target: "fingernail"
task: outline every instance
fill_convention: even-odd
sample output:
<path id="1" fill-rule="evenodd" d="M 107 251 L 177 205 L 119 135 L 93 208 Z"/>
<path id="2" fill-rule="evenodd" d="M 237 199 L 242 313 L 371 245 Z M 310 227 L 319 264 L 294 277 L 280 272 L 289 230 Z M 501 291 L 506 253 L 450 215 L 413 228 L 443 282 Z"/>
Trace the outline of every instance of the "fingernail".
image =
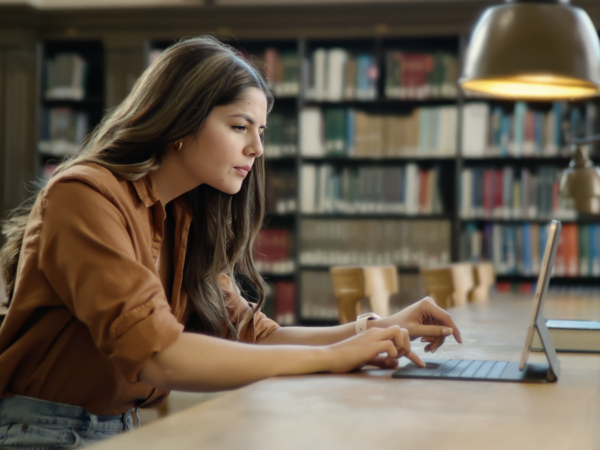
<path id="1" fill-rule="evenodd" d="M 442 333 L 444 336 L 448 336 L 452 334 L 453 334 L 453 330 L 450 328 L 442 328 Z"/>

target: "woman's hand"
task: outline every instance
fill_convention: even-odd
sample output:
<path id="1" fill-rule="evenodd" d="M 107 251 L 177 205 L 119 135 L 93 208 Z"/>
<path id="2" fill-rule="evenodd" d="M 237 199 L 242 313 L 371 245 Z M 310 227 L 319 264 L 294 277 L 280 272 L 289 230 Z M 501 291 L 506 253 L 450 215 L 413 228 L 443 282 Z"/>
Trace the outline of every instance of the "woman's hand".
<path id="1" fill-rule="evenodd" d="M 398 325 L 407 329 L 411 340 L 417 338 L 421 337 L 423 342 L 428 342 L 425 348 L 425 352 L 435 352 L 444 342 L 447 336 L 453 335 L 457 342 L 462 343 L 462 339 L 458 328 L 448 313 L 444 310 L 436 305 L 434 301 L 430 297 L 426 297 L 391 316 L 374 322 L 373 327 L 381 327 Z"/>
<path id="2" fill-rule="evenodd" d="M 394 325 L 386 328 L 372 328 L 363 333 L 326 347 L 326 351 L 330 353 L 331 366 L 328 372 L 339 373 L 348 372 L 368 364 L 383 368 L 393 368 L 397 366 L 399 357 L 405 356 L 417 365 L 424 367 L 424 363 L 411 349 L 409 331 Z"/>

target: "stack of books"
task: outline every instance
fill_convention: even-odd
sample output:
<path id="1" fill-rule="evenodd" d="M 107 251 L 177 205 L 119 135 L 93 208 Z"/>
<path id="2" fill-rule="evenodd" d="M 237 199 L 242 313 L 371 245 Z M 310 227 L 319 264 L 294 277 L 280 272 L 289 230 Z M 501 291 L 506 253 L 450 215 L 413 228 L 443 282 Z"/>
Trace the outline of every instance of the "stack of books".
<path id="1" fill-rule="evenodd" d="M 499 275 L 506 275 L 515 274 L 527 276 L 533 276 L 538 274 L 547 234 L 547 225 L 535 223 L 509 224 L 492 223 L 486 223 L 481 230 L 473 224 L 468 224 L 463 235 L 462 244 L 462 257 L 473 261 L 484 260 L 489 260 L 493 262 L 495 272 Z M 600 224 L 583 224 L 565 223 L 562 230 L 553 268 L 553 275 L 563 277 L 579 277 L 600 276 Z"/>
<path id="2" fill-rule="evenodd" d="M 560 155 L 568 150 L 565 140 L 565 131 L 574 136 L 585 136 L 585 115 L 579 107 L 568 107 L 566 103 L 558 102 L 553 103 L 550 109 L 540 109 L 524 102 L 515 102 L 513 110 L 507 110 L 505 105 L 501 106 L 492 106 L 488 103 L 477 102 L 464 104 L 462 133 L 463 137 L 463 155 L 469 157 L 495 156 L 506 157 L 551 157 Z"/>
<path id="3" fill-rule="evenodd" d="M 562 202 L 558 194 L 561 168 L 550 166 L 540 166 L 534 171 L 528 168 L 517 169 L 511 166 L 507 166 L 503 168 L 481 167 L 463 169 L 460 182 L 459 212 L 462 219 L 548 219 L 552 218 L 571 219 L 575 218 L 575 212 Z"/>
<path id="4" fill-rule="evenodd" d="M 307 107 L 302 109 L 299 114 L 300 142 L 301 155 L 308 157 L 400 157 L 418 156 L 423 157 L 451 157 L 456 154 L 457 106 L 418 107 L 408 116 L 370 114 L 353 108 L 331 107 L 322 109 L 318 107 Z"/>
<path id="5" fill-rule="evenodd" d="M 458 64 L 456 56 L 445 52 L 424 53 L 408 52 L 397 50 L 388 50 L 385 55 L 386 70 L 385 83 L 385 97 L 392 99 L 418 99 L 441 98 L 457 98 L 458 90 L 456 81 L 458 77 Z"/>
<path id="6" fill-rule="evenodd" d="M 440 167 L 423 168 L 414 163 L 410 163 L 403 166 L 382 166 L 376 165 L 340 168 L 329 164 L 307 164 L 301 165 L 301 212 L 308 214 L 320 214 L 337 213 L 352 214 L 397 213 L 410 215 L 423 214 L 443 214 L 440 187 Z"/>
<path id="7" fill-rule="evenodd" d="M 336 102 L 347 100 L 354 100 L 369 101 L 377 98 L 377 81 L 379 77 L 379 72 L 374 55 L 370 53 L 359 53 L 355 54 L 343 48 L 317 48 L 304 63 L 303 67 L 306 83 L 304 87 L 304 96 L 306 100 Z"/>
<path id="8" fill-rule="evenodd" d="M 307 266 L 357 265 L 393 265 L 405 267 L 431 267 L 449 262 L 450 250 L 450 220 L 373 220 L 369 219 L 357 220 L 322 220 L 304 219 L 301 223 L 300 264 Z"/>

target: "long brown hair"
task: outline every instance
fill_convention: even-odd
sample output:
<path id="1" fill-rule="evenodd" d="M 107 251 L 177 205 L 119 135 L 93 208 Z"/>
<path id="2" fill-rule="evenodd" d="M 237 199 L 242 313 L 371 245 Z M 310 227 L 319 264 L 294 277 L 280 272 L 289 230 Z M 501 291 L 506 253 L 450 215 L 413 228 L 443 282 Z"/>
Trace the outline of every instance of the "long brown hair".
<path id="1" fill-rule="evenodd" d="M 167 144 L 188 135 L 197 133 L 206 118 L 215 106 L 230 104 L 240 99 L 247 88 L 256 87 L 266 94 L 269 111 L 274 100 L 262 76 L 230 47 L 211 37 L 200 37 L 180 41 L 166 50 L 141 76 L 126 99 L 104 118 L 77 155 L 60 165 L 54 173 L 60 173 L 75 165 L 92 162 L 107 168 L 117 177 L 127 180 L 136 180 L 158 168 Z M 255 267 L 251 252 L 264 217 L 264 160 L 261 155 L 255 162 L 239 193 L 230 195 L 203 184 L 184 195 L 193 212 L 193 220 L 187 249 L 183 285 L 189 295 L 194 310 L 188 323 L 197 331 L 212 335 L 238 337 L 238 331 L 252 315 L 248 314 L 234 327 L 227 312 L 224 295 L 218 284 L 218 274 L 226 273 L 235 281 L 235 274 L 244 274 L 257 290 L 258 301 L 252 312 L 259 309 L 264 302 L 263 281 Z M 19 256 L 29 216 L 35 197 L 12 212 L 2 228 L 6 241 L 0 255 L 8 302 L 13 298 Z"/>

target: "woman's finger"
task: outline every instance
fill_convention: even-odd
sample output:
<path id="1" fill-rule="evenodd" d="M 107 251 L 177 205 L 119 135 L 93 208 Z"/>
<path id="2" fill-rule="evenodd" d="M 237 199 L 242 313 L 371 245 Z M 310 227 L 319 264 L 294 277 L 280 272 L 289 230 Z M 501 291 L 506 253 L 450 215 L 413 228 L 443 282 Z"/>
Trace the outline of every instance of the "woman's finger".
<path id="1" fill-rule="evenodd" d="M 381 339 L 387 339 L 393 342 L 397 350 L 400 351 L 405 347 L 405 343 L 402 334 L 403 329 L 396 325 L 385 328 L 373 328 L 368 331 L 377 330 L 379 331 L 375 331 Z"/>
<path id="2" fill-rule="evenodd" d="M 398 359 L 387 356 L 380 355 L 367 362 L 367 365 L 375 366 L 382 369 L 392 369 L 398 367 Z"/>
<path id="3" fill-rule="evenodd" d="M 405 355 L 407 358 L 418 366 L 421 367 L 426 367 L 426 364 L 420 359 L 418 355 L 411 351 L 406 355 Z"/>
<path id="4" fill-rule="evenodd" d="M 411 351 L 411 345 L 410 336 L 407 329 L 401 329 L 402 336 L 403 340 L 403 347 L 406 355 L 407 354 Z"/>
<path id="5" fill-rule="evenodd" d="M 454 337 L 457 342 L 462 343 L 462 340 L 459 329 L 452 319 L 449 313 L 438 307 L 433 303 L 428 301 L 424 302 L 427 313 L 439 324 L 446 328 L 450 328 Z M 438 336 L 435 333 L 434 336 Z"/>
<path id="6" fill-rule="evenodd" d="M 431 325 L 415 325 L 412 329 L 413 333 L 413 337 L 417 336 L 421 336 L 425 338 L 431 338 L 436 339 L 440 337 L 446 337 L 454 334 L 454 330 L 449 326 Z"/>
<path id="7" fill-rule="evenodd" d="M 430 351 L 433 353 L 439 348 L 442 346 L 445 340 L 445 337 L 437 337 L 430 345 Z"/>
<path id="8" fill-rule="evenodd" d="M 387 341 L 382 341 L 380 342 L 381 348 L 377 353 L 377 354 L 386 353 L 389 357 L 396 358 L 400 355 L 399 354 L 398 350 L 394 344 L 391 340 L 385 340 Z"/>

